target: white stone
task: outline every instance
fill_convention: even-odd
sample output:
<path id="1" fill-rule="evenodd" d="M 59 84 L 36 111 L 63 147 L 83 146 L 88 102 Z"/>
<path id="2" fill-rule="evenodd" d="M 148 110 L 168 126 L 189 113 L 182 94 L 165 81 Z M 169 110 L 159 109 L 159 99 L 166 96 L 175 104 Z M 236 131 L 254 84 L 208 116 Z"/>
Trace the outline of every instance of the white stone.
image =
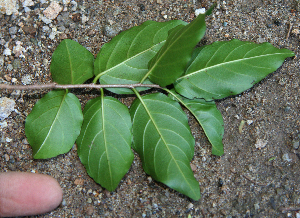
<path id="1" fill-rule="evenodd" d="M 55 19 L 58 15 L 63 9 L 63 8 L 59 3 L 52 1 L 54 2 L 51 2 L 49 6 L 43 11 L 44 16 L 49 19 L 51 20 Z"/>
<path id="2" fill-rule="evenodd" d="M 16 44 L 17 45 L 13 47 L 13 53 L 14 53 L 16 57 L 24 57 L 23 53 L 26 51 L 25 48 L 22 47 L 22 43 L 23 44 L 21 41 L 17 41 Z"/>
<path id="3" fill-rule="evenodd" d="M 72 6 L 71 10 L 73 11 L 76 11 L 77 9 L 77 2 L 76 1 L 72 1 L 70 2 Z"/>
<path id="4" fill-rule="evenodd" d="M 7 66 L 7 70 L 11 71 L 12 69 L 13 71 L 13 65 L 12 64 L 8 64 Z"/>
<path id="5" fill-rule="evenodd" d="M 253 120 L 247 120 L 247 124 L 250 125 L 253 123 Z"/>
<path id="6" fill-rule="evenodd" d="M 0 127 L 2 128 L 6 128 L 8 125 L 6 121 L 2 122 L 0 122 Z"/>
<path id="7" fill-rule="evenodd" d="M 25 14 L 26 13 L 31 11 L 32 10 L 28 7 L 24 7 Z"/>
<path id="8" fill-rule="evenodd" d="M 205 14 L 205 10 L 206 12 L 205 8 L 200 8 L 195 10 L 195 15 L 198 16 L 200 14 Z"/>
<path id="9" fill-rule="evenodd" d="M 0 120 L 4 120 L 5 119 L 10 115 L 13 110 L 14 112 L 15 103 L 16 102 L 12 99 L 6 97 L 2 97 L 1 99 L 0 97 Z"/>
<path id="10" fill-rule="evenodd" d="M 17 0 L 0 0 L 0 11 L 2 14 L 11 15 L 14 13 L 18 12 L 18 7 Z"/>
<path id="11" fill-rule="evenodd" d="M 47 32 L 51 30 L 50 29 L 48 26 L 43 26 L 42 29 L 43 32 Z"/>
<path id="12" fill-rule="evenodd" d="M 70 0 L 63 0 L 63 4 L 66 5 L 68 5 L 70 2 Z"/>
<path id="13" fill-rule="evenodd" d="M 81 20 L 83 24 L 87 22 L 89 19 L 87 16 L 83 15 L 81 16 Z"/>
<path id="14" fill-rule="evenodd" d="M 30 75 L 26 75 L 22 77 L 21 80 L 22 84 L 27 85 L 31 84 L 32 82 L 32 76 Z"/>
<path id="15" fill-rule="evenodd" d="M 11 50 L 8 48 L 6 48 L 5 50 L 4 48 L 3 55 L 8 56 L 12 55 L 11 54 Z"/>
<path id="16" fill-rule="evenodd" d="M 291 162 L 292 160 L 293 159 L 289 158 L 289 154 L 287 153 L 285 153 L 282 157 L 283 160 L 286 161 Z"/>
<path id="17" fill-rule="evenodd" d="M 3 39 L 0 39 L 0 45 L 5 45 L 6 43 L 7 42 Z"/>
<path id="18" fill-rule="evenodd" d="M 40 18 L 45 24 L 49 24 L 53 21 L 52 20 L 47 18 L 48 17 L 40 16 Z"/>
<path id="19" fill-rule="evenodd" d="M 34 4 L 35 3 L 31 0 L 25 0 L 22 4 L 22 5 L 24 8 L 29 6 L 33 6 Z"/>
<path id="20" fill-rule="evenodd" d="M 259 149 L 264 148 L 267 144 L 268 141 L 266 140 L 261 139 L 257 139 L 255 145 L 255 147 Z"/>

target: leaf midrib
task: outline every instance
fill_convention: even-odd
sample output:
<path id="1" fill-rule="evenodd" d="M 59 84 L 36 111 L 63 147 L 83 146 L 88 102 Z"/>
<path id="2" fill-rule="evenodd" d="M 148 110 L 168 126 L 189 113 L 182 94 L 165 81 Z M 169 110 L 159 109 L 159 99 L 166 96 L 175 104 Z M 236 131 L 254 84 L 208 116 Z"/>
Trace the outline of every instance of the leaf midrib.
<path id="1" fill-rule="evenodd" d="M 137 54 L 114 66 L 104 71 L 97 75 L 97 80 L 102 76 L 108 73 L 118 67 L 124 64 L 125 64 L 135 58 L 151 50 L 162 43 L 163 43 L 167 40 L 164 40 L 160 42 L 139 53 L 137 53 Z M 145 70 L 143 69 L 137 68 L 137 69 L 141 70 Z M 155 52 L 154 50 L 153 52 Z M 128 64 L 127 66 L 129 66 Z"/>
<path id="2" fill-rule="evenodd" d="M 71 76 L 70 74 L 71 80 L 71 84 L 73 84 L 73 79 L 74 81 L 73 74 L 73 68 L 71 58 L 71 54 L 68 46 L 66 45 L 67 53 L 68 53 L 68 57 L 70 65 L 70 70 Z M 65 43 L 67 44 L 67 42 Z"/>
<path id="3" fill-rule="evenodd" d="M 62 100 L 60 104 L 56 115 L 51 125 L 47 135 L 44 140 L 42 144 L 41 144 L 39 149 L 37 150 L 36 154 L 38 154 L 38 153 L 43 147 L 49 136 L 54 125 L 54 124 L 58 118 L 60 112 L 65 99 L 67 95 L 67 93 L 65 93 Z"/>
<path id="4" fill-rule="evenodd" d="M 108 169 L 110 180 L 110 188 L 113 187 L 113 182 L 111 166 L 110 160 L 109 160 L 107 140 L 106 138 L 105 125 L 104 102 L 104 94 L 102 89 L 101 92 L 101 104 L 102 112 L 101 110 L 102 114 L 102 130 L 104 142 L 106 157 L 108 164 Z"/>
<path id="5" fill-rule="evenodd" d="M 241 61 L 244 61 L 253 59 L 257 58 L 270 56 L 277 55 L 281 55 L 284 53 L 272 53 L 274 54 L 269 54 L 265 55 L 255 56 L 247 58 L 242 58 L 241 60 L 241 58 L 236 60 L 225 62 L 208 67 L 206 67 L 197 71 L 195 71 L 191 73 L 185 75 L 178 78 L 176 81 L 177 83 L 180 80 L 185 78 L 188 77 L 194 76 L 195 74 L 215 68 L 220 67 L 223 65 L 225 65 Z M 264 67 L 258 67 L 261 68 L 266 68 Z M 252 66 L 257 67 L 257 66 L 252 65 Z"/>
<path id="6" fill-rule="evenodd" d="M 176 165 L 181 174 L 185 180 L 187 184 L 189 184 L 190 188 L 190 190 L 193 190 L 185 176 L 177 162 L 177 161 L 170 150 L 163 136 L 159 130 L 159 129 L 152 116 L 145 103 L 141 97 L 140 95 L 137 95 L 143 106 L 147 113 L 155 128 L 166 147 L 172 159 Z M 136 89 L 135 92 L 137 92 Z"/>
<path id="7" fill-rule="evenodd" d="M 190 28 L 194 27 L 195 24 L 197 24 L 197 22 L 194 22 L 196 23 L 192 25 L 188 25 L 184 26 L 176 32 L 172 38 L 172 41 L 171 39 L 170 39 L 172 43 L 169 46 L 168 44 L 168 48 L 165 49 L 165 50 L 155 62 L 155 63 L 144 77 L 141 82 L 142 83 L 152 72 L 155 67 L 159 64 L 160 60 L 164 57 L 168 50 L 169 51 L 172 47 L 172 46 L 180 40 L 182 35 L 186 33 Z M 184 28 L 187 27 L 183 32 L 182 30 L 182 33 L 178 35 L 179 32 Z M 178 36 L 176 40 L 173 40 L 175 36 Z M 173 28 L 175 28 L 179 27 L 177 26 L 175 27 Z"/>

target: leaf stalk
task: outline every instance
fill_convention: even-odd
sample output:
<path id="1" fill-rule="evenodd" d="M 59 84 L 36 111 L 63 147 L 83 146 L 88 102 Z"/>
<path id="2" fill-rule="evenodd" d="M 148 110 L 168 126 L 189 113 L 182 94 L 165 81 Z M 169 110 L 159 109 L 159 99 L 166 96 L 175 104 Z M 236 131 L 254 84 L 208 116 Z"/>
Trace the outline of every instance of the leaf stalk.
<path id="1" fill-rule="evenodd" d="M 64 84 L 66 85 L 54 83 L 50 83 L 48 84 L 44 84 L 24 85 L 18 85 L 0 84 L 0 89 L 17 90 L 27 90 L 46 89 L 73 89 L 92 88 L 96 89 L 109 88 L 128 88 L 132 89 L 136 87 L 142 87 L 159 88 L 159 89 L 163 88 L 156 84 L 143 84 L 139 83 L 133 84 L 102 84 L 96 84 L 92 83 L 88 84 Z"/>

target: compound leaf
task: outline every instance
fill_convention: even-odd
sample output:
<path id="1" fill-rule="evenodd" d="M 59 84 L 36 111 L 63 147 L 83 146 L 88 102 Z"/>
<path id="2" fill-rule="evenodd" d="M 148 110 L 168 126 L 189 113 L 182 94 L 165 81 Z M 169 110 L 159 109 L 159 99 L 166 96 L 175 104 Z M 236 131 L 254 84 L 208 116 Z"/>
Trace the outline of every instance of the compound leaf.
<path id="1" fill-rule="evenodd" d="M 281 66 L 285 58 L 294 56 L 294 53 L 286 49 L 280 49 L 276 48 L 269 43 L 257 44 L 249 42 L 244 42 L 234 39 L 232 41 L 216 42 L 203 48 L 197 49 L 196 48 L 193 60 L 190 63 L 184 75 L 177 79 L 175 84 L 175 88 L 178 93 L 188 98 L 205 98 L 206 100 L 219 99 L 232 95 L 238 94 L 248 89 Z"/>
<path id="2" fill-rule="evenodd" d="M 50 67 L 51 74 L 53 79 L 56 83 L 63 84 L 81 84 L 94 76 L 93 71 L 94 58 L 93 54 L 84 47 L 78 43 L 74 41 L 69 39 L 64 39 L 58 46 L 52 55 L 52 59 Z"/>
<path id="3" fill-rule="evenodd" d="M 80 102 L 75 95 L 64 90 L 55 90 L 49 92 L 41 99 L 34 106 L 31 113 L 27 116 L 25 126 L 25 131 L 27 139 L 33 150 L 33 157 L 36 159 L 44 159 L 53 157 L 68 152 L 74 144 L 76 139 L 79 135 L 83 119 Z"/>
<path id="4" fill-rule="evenodd" d="M 131 130 L 132 128 L 130 115 L 127 107 L 114 98 L 110 97 L 103 97 L 103 93 L 102 96 L 91 100 L 86 105 L 84 111 L 84 120 L 81 133 L 77 140 L 78 152 L 81 161 L 86 168 L 89 175 L 98 183 L 103 187 L 110 191 L 114 191 L 118 185 L 120 181 L 130 168 L 134 156 L 131 150 L 132 135 Z"/>
<path id="5" fill-rule="evenodd" d="M 175 20 L 163 23 L 152 21 L 145 21 L 142 25 L 134 27 L 121 33 L 115 37 L 108 43 L 103 46 L 97 56 L 95 63 L 95 76 L 100 79 L 100 84 L 130 84 L 139 83 L 148 70 L 148 63 L 162 46 L 167 38 L 169 30 L 179 25 L 186 25 L 185 21 Z M 133 94 L 132 90 L 124 88 L 113 89 L 115 88 L 109 88 L 108 90 L 118 94 Z M 138 88 L 139 91 L 148 89 L 146 88 Z M 151 84 L 148 80 L 144 83 Z"/>
<path id="6" fill-rule="evenodd" d="M 173 83 L 177 78 L 183 74 L 187 64 L 190 59 L 193 52 L 194 48 L 204 35 L 206 27 L 205 22 L 205 15 L 201 14 L 193 21 L 189 24 L 185 26 L 178 26 L 170 31 L 166 42 L 160 50 L 149 63 L 149 71 L 147 75 L 151 82 L 158 84 L 163 87 Z"/>
<path id="7" fill-rule="evenodd" d="M 212 154 L 220 156 L 224 154 L 222 139 L 224 134 L 224 124 L 222 116 L 220 112 L 217 108 L 215 102 L 213 101 L 208 102 L 203 99 L 189 99 L 179 95 L 173 90 L 169 90 L 170 95 L 173 99 L 178 101 L 188 109 L 194 116 L 202 127 L 212 146 Z"/>
<path id="8" fill-rule="evenodd" d="M 136 91 L 138 97 L 132 105 L 130 112 L 133 124 L 133 134 L 134 140 L 133 147 L 140 156 L 142 161 L 145 172 L 150 175 L 156 180 L 163 183 L 195 200 L 200 199 L 200 190 L 198 181 L 194 177 L 193 173 L 190 166 L 190 162 L 194 153 L 194 146 L 195 142 L 189 127 L 187 117 L 178 103 L 161 93 L 150 94 L 140 97 Z"/>

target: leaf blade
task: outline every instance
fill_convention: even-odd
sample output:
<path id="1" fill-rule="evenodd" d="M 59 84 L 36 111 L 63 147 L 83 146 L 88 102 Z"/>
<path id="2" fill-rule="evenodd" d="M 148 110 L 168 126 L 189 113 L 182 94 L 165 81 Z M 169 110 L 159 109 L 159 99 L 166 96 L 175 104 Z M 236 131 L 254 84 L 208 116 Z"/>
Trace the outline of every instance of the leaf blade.
<path id="1" fill-rule="evenodd" d="M 59 84 L 82 84 L 87 80 L 93 77 L 93 71 L 94 57 L 92 53 L 78 43 L 74 41 L 69 39 L 64 39 L 58 46 L 55 50 L 52 56 L 52 62 L 51 60 L 50 70 L 53 80 Z"/>
<path id="2" fill-rule="evenodd" d="M 148 67 L 149 71 L 147 75 L 151 82 L 158 84 L 163 87 L 172 84 L 177 78 L 183 74 L 187 64 L 191 57 L 194 48 L 204 35 L 206 27 L 205 22 L 205 15 L 201 14 L 193 21 L 189 24 L 185 26 L 178 26 L 170 31 L 169 35 L 165 44 L 160 50 L 151 60 Z"/>
<path id="3" fill-rule="evenodd" d="M 173 90 L 168 90 L 170 96 L 171 96 L 178 101 L 188 109 L 194 116 L 202 127 L 204 131 L 212 146 L 212 154 L 220 156 L 224 154 L 222 139 L 224 134 L 224 124 L 222 116 L 219 110 L 218 110 L 214 101 L 208 102 L 202 99 L 189 99 L 179 95 Z"/>
<path id="4" fill-rule="evenodd" d="M 134 27 L 121 33 L 115 37 L 108 43 L 103 46 L 97 56 L 95 63 L 95 76 L 100 78 L 100 84 L 130 84 L 139 83 L 148 70 L 148 63 L 161 47 L 164 44 L 168 34 L 168 31 L 178 25 L 186 25 L 185 22 L 178 20 L 171 21 L 162 23 L 153 21 L 145 21 L 142 25 Z M 109 90 L 117 94 L 134 94 L 130 89 L 121 88 L 115 89 L 112 88 L 107 90 Z M 139 91 L 148 89 L 146 88 L 138 88 Z M 152 84 L 148 79 L 145 84 Z"/>
<path id="5" fill-rule="evenodd" d="M 56 90 L 48 93 L 41 99 L 36 104 L 33 108 L 31 113 L 27 116 L 25 124 L 25 133 L 30 144 L 33 150 L 33 157 L 36 159 L 44 159 L 53 157 L 68 152 L 73 146 L 79 134 L 83 119 L 81 108 L 78 98 L 74 95 L 63 90 Z"/>
<path id="6" fill-rule="evenodd" d="M 188 125 L 186 115 L 182 110 L 177 102 L 160 93 L 146 95 L 135 100 L 130 109 L 130 113 L 133 121 L 133 130 L 134 140 L 133 147 L 140 156 L 142 160 L 144 170 L 156 180 L 161 182 L 178 191 L 196 200 L 200 199 L 200 190 L 198 181 L 194 177 L 193 173 L 189 164 L 194 154 L 194 144 L 195 142 Z"/>
<path id="7" fill-rule="evenodd" d="M 102 96 L 89 101 L 85 107 L 84 112 L 84 120 L 81 133 L 77 140 L 78 152 L 81 161 L 86 168 L 89 175 L 98 183 L 103 187 L 110 191 L 114 191 L 123 177 L 129 169 L 133 160 L 133 154 L 131 150 L 131 141 L 132 137 L 131 132 L 131 120 L 128 109 L 127 107 L 114 98 Z"/>
<path id="8" fill-rule="evenodd" d="M 176 80 L 175 85 L 175 90 L 180 94 L 188 98 L 204 98 L 207 100 L 219 99 L 240 93 L 248 89 L 281 66 L 285 58 L 292 57 L 294 53 L 286 49 L 278 49 L 272 46 L 270 43 L 256 44 L 249 42 L 245 42 L 236 39 L 226 42 L 216 42 L 201 49 L 196 49 L 194 57 L 187 69 L 185 74 Z"/>

